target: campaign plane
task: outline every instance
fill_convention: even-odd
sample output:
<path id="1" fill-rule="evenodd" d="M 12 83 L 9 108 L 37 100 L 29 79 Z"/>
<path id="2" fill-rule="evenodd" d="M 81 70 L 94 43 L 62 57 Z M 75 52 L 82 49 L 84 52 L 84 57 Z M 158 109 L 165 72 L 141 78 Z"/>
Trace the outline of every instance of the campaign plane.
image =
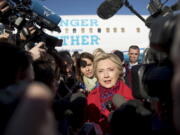
<path id="1" fill-rule="evenodd" d="M 50 34 L 57 37 L 60 39 L 63 39 L 63 43 L 62 47 L 58 47 L 55 49 L 60 50 L 67 50 L 71 52 L 72 54 L 74 51 L 83 52 L 88 52 L 92 53 L 96 48 L 102 48 L 105 52 L 110 52 L 117 49 L 122 51 L 125 53 L 127 52 L 130 45 L 138 45 L 142 51 L 149 46 L 149 28 L 146 27 L 143 21 L 140 20 L 137 16 L 133 15 L 116 15 L 110 18 L 111 19 L 104 20 L 100 18 L 96 15 L 64 15 L 66 16 L 61 16 L 61 21 L 59 25 L 61 29 L 61 33 L 53 32 Z M 142 16 L 145 18 L 148 16 Z"/>

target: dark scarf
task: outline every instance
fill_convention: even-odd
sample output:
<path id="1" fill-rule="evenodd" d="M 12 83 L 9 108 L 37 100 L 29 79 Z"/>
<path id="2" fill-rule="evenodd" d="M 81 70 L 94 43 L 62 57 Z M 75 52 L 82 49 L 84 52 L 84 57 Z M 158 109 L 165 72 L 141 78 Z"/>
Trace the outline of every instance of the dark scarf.
<path id="1" fill-rule="evenodd" d="M 105 88 L 101 86 L 99 86 L 100 96 L 100 100 L 102 108 L 102 110 L 103 112 L 106 108 L 107 103 L 110 101 L 111 103 L 113 95 L 116 94 L 120 87 L 120 81 L 116 81 L 118 82 L 111 88 Z"/>

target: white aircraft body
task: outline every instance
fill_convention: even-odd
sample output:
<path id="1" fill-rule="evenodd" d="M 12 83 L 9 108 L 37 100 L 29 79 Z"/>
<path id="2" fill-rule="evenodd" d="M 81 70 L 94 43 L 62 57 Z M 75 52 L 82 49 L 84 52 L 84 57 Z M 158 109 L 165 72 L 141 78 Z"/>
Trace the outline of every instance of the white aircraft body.
<path id="1" fill-rule="evenodd" d="M 130 45 L 137 45 L 139 46 L 141 50 L 143 50 L 148 47 L 149 43 L 149 28 L 146 27 L 143 21 L 140 20 L 137 16 L 133 15 L 116 15 L 110 18 L 111 19 L 104 20 L 100 18 L 96 15 L 68 15 L 64 16 L 61 16 L 61 21 L 59 25 L 61 29 L 61 33 L 53 32 L 50 34 L 59 38 L 59 39 L 63 39 L 63 43 L 62 47 L 58 47 L 55 49 L 60 50 L 67 50 L 71 52 L 72 53 L 75 51 L 84 52 L 88 52 L 92 53 L 96 48 L 102 48 L 105 52 L 110 52 L 114 50 L 120 50 L 124 52 L 127 52 Z M 148 16 L 142 16 L 145 18 Z"/>

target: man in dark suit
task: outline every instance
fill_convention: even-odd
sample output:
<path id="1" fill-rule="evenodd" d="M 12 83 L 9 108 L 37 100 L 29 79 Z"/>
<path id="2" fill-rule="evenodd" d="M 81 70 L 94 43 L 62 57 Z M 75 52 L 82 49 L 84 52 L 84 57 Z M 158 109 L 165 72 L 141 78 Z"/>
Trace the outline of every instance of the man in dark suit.
<path id="1" fill-rule="evenodd" d="M 131 71 L 132 67 L 139 64 L 138 62 L 140 53 L 140 50 L 138 46 L 136 45 L 131 45 L 129 48 L 129 53 L 128 51 L 129 58 L 129 62 L 125 65 L 126 69 L 125 81 L 127 85 L 131 88 L 132 88 L 132 80 Z"/>
<path id="2" fill-rule="evenodd" d="M 140 51 L 139 47 L 136 45 L 131 45 L 129 48 L 129 54 L 128 52 L 129 58 L 129 62 L 128 66 L 129 64 L 129 69 L 133 68 L 131 67 L 138 64 L 139 57 Z"/>

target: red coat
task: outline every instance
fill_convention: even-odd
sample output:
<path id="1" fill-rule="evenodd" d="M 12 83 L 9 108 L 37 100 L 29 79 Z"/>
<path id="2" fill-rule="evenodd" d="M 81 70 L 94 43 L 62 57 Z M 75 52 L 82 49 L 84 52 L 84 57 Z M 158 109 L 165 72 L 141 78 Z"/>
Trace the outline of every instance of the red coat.
<path id="1" fill-rule="evenodd" d="M 102 111 L 102 106 L 100 100 L 100 94 L 99 87 L 96 88 L 90 92 L 87 98 L 87 105 L 88 103 L 87 110 L 87 120 L 90 122 L 94 122 L 100 125 L 102 129 L 104 132 L 108 132 L 109 130 L 109 125 L 107 120 L 108 116 L 110 113 L 111 112 L 107 109 L 106 109 Z M 122 96 L 127 100 L 129 100 L 134 99 L 132 95 L 132 90 L 122 81 L 120 81 L 120 87 L 116 94 L 120 94 Z"/>

